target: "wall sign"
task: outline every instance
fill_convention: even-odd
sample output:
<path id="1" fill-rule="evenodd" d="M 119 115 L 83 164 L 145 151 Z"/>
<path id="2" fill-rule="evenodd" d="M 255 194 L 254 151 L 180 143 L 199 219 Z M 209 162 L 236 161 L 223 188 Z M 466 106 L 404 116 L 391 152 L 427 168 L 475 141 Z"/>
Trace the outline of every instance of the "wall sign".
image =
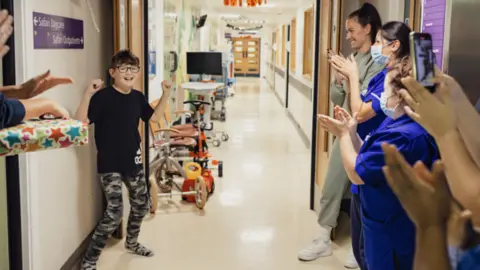
<path id="1" fill-rule="evenodd" d="M 82 20 L 75 19 L 51 15 L 41 13 L 33 12 L 34 40 L 34 49 L 84 49 L 84 24 Z"/>
<path id="2" fill-rule="evenodd" d="M 423 0 L 422 32 L 428 33 L 432 35 L 433 46 L 433 50 L 436 56 L 436 64 L 441 70 L 443 67 L 443 57 L 444 39 L 444 35 L 446 11 L 446 0 Z"/>

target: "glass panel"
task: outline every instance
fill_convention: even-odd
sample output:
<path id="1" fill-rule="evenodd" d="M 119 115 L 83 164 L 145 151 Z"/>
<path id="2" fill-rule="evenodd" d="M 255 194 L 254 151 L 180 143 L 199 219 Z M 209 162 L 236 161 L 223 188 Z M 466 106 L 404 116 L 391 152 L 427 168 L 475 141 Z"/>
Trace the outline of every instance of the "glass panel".
<path id="1" fill-rule="evenodd" d="M 249 53 L 248 56 L 250 58 L 255 58 L 256 56 L 256 54 L 254 53 Z"/>
<path id="2" fill-rule="evenodd" d="M 248 50 L 248 52 L 255 52 L 258 50 L 254 47 L 249 47 Z"/>
<path id="3" fill-rule="evenodd" d="M 257 61 L 255 60 L 248 60 L 248 63 L 253 64 L 257 64 Z"/>
<path id="4" fill-rule="evenodd" d="M 235 47 L 235 51 L 238 52 L 242 52 L 243 51 L 243 47 Z"/>
<path id="5" fill-rule="evenodd" d="M 235 40 L 234 45 L 243 45 L 243 41 L 236 41 Z"/>
<path id="6" fill-rule="evenodd" d="M 243 61 L 241 60 L 237 60 L 234 62 L 239 63 L 243 63 Z"/>
<path id="7" fill-rule="evenodd" d="M 257 44 L 257 42 L 255 41 L 249 41 L 248 44 L 250 46 L 256 46 Z"/>

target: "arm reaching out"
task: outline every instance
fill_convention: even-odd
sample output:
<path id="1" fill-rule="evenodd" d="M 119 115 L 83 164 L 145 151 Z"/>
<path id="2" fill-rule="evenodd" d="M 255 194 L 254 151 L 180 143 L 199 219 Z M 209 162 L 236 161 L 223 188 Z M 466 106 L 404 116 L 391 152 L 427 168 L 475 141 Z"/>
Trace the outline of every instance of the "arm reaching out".
<path id="1" fill-rule="evenodd" d="M 364 184 L 362 180 L 358 175 L 355 170 L 355 165 L 358 154 L 353 144 L 351 136 L 350 137 L 349 120 L 343 115 L 347 112 L 338 106 L 335 106 L 335 119 L 328 116 L 322 115 L 318 116 L 319 120 L 319 124 L 325 129 L 336 136 L 339 140 L 341 153 L 344 166 L 348 176 L 352 183 L 359 185 Z M 352 125 L 351 121 L 350 125 Z"/>

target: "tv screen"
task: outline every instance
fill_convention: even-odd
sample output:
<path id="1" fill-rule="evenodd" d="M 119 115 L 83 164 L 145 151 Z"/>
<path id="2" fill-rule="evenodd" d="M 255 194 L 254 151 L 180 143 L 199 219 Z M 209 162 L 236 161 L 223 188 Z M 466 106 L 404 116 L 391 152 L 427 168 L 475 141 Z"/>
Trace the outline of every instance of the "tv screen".
<path id="1" fill-rule="evenodd" d="M 223 75 L 222 64 L 222 52 L 187 52 L 187 74 L 210 75 L 215 75 L 219 76 Z"/>

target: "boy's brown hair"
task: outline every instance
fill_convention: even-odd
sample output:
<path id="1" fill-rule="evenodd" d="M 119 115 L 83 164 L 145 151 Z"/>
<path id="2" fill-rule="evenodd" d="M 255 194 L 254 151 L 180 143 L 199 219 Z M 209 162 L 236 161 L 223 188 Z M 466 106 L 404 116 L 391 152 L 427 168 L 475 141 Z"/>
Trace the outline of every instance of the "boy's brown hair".
<path id="1" fill-rule="evenodd" d="M 112 57 L 111 61 L 110 68 L 114 69 L 122 65 L 127 65 L 138 66 L 139 68 L 140 62 L 139 58 L 128 49 L 124 49 L 119 51 Z"/>

